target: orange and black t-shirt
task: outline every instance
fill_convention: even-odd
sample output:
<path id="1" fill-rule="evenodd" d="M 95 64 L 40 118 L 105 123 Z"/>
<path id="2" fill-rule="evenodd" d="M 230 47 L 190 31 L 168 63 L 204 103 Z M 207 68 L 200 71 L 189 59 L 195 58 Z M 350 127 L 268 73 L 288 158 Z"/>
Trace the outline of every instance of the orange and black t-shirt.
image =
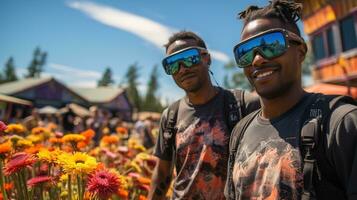
<path id="1" fill-rule="evenodd" d="M 187 98 L 181 99 L 176 124 L 177 132 L 175 136 L 175 144 L 165 145 L 164 143 L 165 137 L 163 133 L 167 115 L 164 111 L 161 121 L 160 131 L 154 154 L 161 159 L 168 160 L 172 160 L 175 155 L 176 176 L 174 184 L 173 199 L 193 199 L 197 200 L 204 199 L 212 199 L 216 200 L 225 199 L 224 194 L 224 189 L 227 171 L 228 153 L 228 147 L 230 135 L 225 118 L 223 105 L 224 97 L 224 91 L 220 87 L 218 94 L 207 103 L 199 106 L 195 106 L 190 103 Z M 250 110 L 252 104 L 247 102 L 245 105 Z M 175 145 L 175 154 L 173 154 L 172 145 Z M 253 98 L 255 103 L 258 101 Z"/>

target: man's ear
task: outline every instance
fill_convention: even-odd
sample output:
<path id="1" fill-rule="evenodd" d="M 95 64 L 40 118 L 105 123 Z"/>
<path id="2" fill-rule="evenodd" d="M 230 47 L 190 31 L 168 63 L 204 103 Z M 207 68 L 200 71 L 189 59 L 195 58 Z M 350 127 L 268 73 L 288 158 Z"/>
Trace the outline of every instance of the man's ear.
<path id="1" fill-rule="evenodd" d="M 208 68 L 211 64 L 211 57 L 209 53 L 207 55 L 207 60 L 208 58 L 207 62 Z"/>
<path id="2" fill-rule="evenodd" d="M 299 54 L 299 59 L 301 63 L 303 62 L 307 53 L 308 48 L 307 47 L 306 43 L 304 43 L 300 45 L 298 49 L 299 49 L 299 53 L 298 56 Z"/>

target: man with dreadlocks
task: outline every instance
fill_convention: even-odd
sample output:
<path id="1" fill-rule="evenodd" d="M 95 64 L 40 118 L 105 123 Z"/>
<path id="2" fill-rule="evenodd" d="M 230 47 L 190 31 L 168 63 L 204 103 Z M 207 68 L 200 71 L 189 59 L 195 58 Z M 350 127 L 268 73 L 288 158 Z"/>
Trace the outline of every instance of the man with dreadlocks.
<path id="1" fill-rule="evenodd" d="M 244 73 L 259 95 L 262 108 L 242 119 L 233 129 L 230 141 L 230 152 L 225 195 L 227 199 L 357 199 L 357 107 L 351 98 L 339 96 L 330 96 L 314 93 L 307 93 L 301 86 L 301 65 L 305 57 L 307 47 L 296 24 L 301 15 L 302 5 L 289 0 L 272 0 L 268 6 L 261 8 L 252 6 L 239 14 L 244 23 L 240 41 L 234 48 L 234 53 L 237 64 L 244 69 Z"/>

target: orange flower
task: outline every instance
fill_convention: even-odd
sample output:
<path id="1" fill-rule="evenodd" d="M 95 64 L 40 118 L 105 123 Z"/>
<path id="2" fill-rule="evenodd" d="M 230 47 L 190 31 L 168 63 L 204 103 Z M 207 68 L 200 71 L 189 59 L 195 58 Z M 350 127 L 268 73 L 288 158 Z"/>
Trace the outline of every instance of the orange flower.
<path id="1" fill-rule="evenodd" d="M 126 190 L 119 188 L 118 192 L 117 190 L 117 194 L 121 199 L 128 200 L 129 198 L 129 192 Z"/>
<path id="2" fill-rule="evenodd" d="M 63 143 L 62 138 L 51 138 L 50 137 L 49 142 L 55 145 L 59 145 Z"/>
<path id="3" fill-rule="evenodd" d="M 95 133 L 93 129 L 88 129 L 80 133 L 82 135 L 87 139 L 85 140 L 90 140 L 94 137 Z"/>
<path id="4" fill-rule="evenodd" d="M 88 145 L 86 142 L 82 141 L 77 143 L 77 148 L 81 149 L 87 147 Z"/>
<path id="5" fill-rule="evenodd" d="M 120 134 L 127 134 L 128 132 L 128 130 L 124 127 L 117 127 L 116 130 L 117 133 Z"/>
<path id="6" fill-rule="evenodd" d="M 12 149 L 12 146 L 11 141 L 7 141 L 7 142 L 0 144 L 0 155 L 3 154 L 9 153 Z"/>
<path id="7" fill-rule="evenodd" d="M 138 176 L 137 181 L 141 184 L 149 185 L 151 183 L 151 179 L 144 177 L 139 177 Z"/>
<path id="8" fill-rule="evenodd" d="M 50 131 L 46 128 L 42 127 L 36 127 L 31 130 L 31 134 L 37 135 L 41 135 L 49 132 Z"/>
<path id="9" fill-rule="evenodd" d="M 139 200 L 147 200 L 147 198 L 145 196 L 141 195 L 139 196 Z"/>
<path id="10" fill-rule="evenodd" d="M 14 187 L 14 183 L 12 182 L 10 183 L 5 183 L 4 186 L 5 190 L 8 191 L 12 190 Z"/>
<path id="11" fill-rule="evenodd" d="M 83 135 L 77 134 L 68 134 L 64 136 L 63 137 L 63 141 L 66 142 L 73 142 L 78 143 L 76 142 L 84 141 L 86 139 Z"/>
<path id="12" fill-rule="evenodd" d="M 110 135 L 108 136 L 104 136 L 101 141 L 104 142 L 102 143 L 108 145 L 113 144 L 118 144 L 119 140 L 118 136 L 114 135 Z"/>
<path id="13" fill-rule="evenodd" d="M 24 151 L 27 153 L 32 154 L 37 154 L 43 147 L 43 145 L 41 144 L 36 144 L 36 145 L 25 149 Z"/>

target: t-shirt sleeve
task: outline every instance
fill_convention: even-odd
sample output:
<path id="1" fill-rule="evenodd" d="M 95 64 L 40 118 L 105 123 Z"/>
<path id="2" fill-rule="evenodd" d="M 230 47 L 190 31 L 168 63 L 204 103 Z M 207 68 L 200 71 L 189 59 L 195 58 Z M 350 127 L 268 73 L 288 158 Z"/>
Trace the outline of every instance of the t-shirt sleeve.
<path id="1" fill-rule="evenodd" d="M 164 133 L 165 127 L 167 123 L 167 115 L 168 109 L 165 109 L 162 114 L 161 116 L 160 123 L 159 132 L 153 154 L 157 157 L 163 160 L 171 161 L 173 156 L 173 145 L 174 145 L 171 139 L 169 139 L 165 138 Z M 174 136 L 173 136 L 171 137 L 176 137 Z"/>
<path id="2" fill-rule="evenodd" d="M 245 116 L 254 111 L 260 108 L 261 107 L 260 104 L 259 96 L 257 94 L 245 91 L 244 90 L 243 97 L 245 106 L 244 110 L 246 111 L 242 114 Z"/>
<path id="3" fill-rule="evenodd" d="M 328 152 L 330 152 L 331 159 L 335 169 L 336 169 L 337 175 L 341 183 L 347 194 L 348 199 L 357 199 L 357 136 L 357 110 L 354 110 L 346 115 L 337 126 L 334 132 L 330 135 L 329 140 L 329 147 Z M 338 109 L 335 109 L 333 116 L 336 111 L 338 115 Z"/>

